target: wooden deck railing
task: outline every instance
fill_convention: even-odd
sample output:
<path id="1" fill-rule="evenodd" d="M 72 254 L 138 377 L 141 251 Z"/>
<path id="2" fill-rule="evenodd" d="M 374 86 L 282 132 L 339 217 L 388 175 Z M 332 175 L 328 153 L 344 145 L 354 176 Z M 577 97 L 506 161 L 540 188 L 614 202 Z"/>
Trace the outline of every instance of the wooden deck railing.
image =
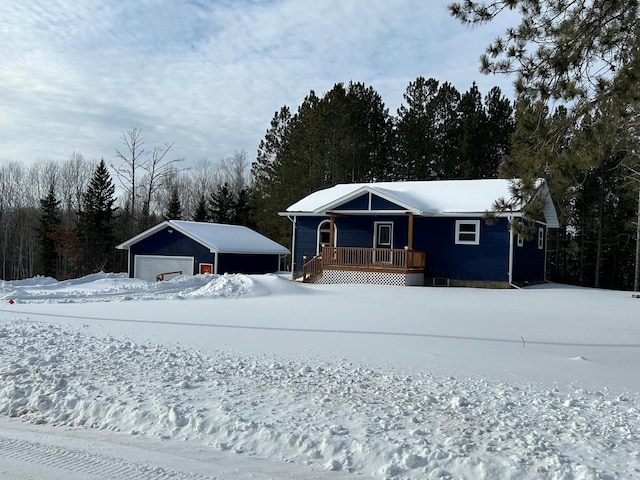
<path id="1" fill-rule="evenodd" d="M 373 271 L 407 272 L 424 270 L 426 257 L 425 252 L 419 250 L 346 247 L 323 247 L 321 255 L 314 257 L 303 265 L 303 282 L 311 282 L 322 273 L 323 269 L 338 269 Z"/>
<path id="2" fill-rule="evenodd" d="M 335 266 L 347 266 L 365 269 L 396 269 L 400 270 L 423 269 L 425 264 L 425 252 L 416 250 L 346 247 L 324 247 L 322 252 L 323 264 L 324 267 Z"/>

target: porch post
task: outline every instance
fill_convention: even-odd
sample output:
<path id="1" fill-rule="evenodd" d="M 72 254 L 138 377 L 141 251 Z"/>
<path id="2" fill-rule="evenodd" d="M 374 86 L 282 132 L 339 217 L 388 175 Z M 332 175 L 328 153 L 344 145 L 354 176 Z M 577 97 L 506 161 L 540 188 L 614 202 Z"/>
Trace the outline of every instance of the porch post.
<path id="1" fill-rule="evenodd" d="M 334 228 L 334 223 L 335 217 L 333 213 L 331 213 L 330 216 L 330 239 L 329 243 L 331 247 L 335 247 Z"/>
<path id="2" fill-rule="evenodd" d="M 408 215 L 408 237 L 407 244 L 408 250 L 412 250 L 413 248 L 413 222 L 414 218 L 413 213 L 409 212 Z"/>

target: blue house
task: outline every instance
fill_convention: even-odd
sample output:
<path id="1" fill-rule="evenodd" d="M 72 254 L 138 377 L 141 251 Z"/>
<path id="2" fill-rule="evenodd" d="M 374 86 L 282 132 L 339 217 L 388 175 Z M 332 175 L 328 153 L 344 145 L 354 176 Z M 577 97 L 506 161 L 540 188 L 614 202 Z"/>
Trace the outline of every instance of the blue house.
<path id="1" fill-rule="evenodd" d="M 545 271 L 548 229 L 559 227 L 558 217 L 545 182 L 539 180 L 537 193 L 544 201 L 544 214 L 536 223 L 536 232 L 533 238 L 523 238 L 512 231 L 510 221 L 522 217 L 521 206 L 499 216 L 494 224 L 487 224 L 484 214 L 492 209 L 497 199 L 511 199 L 512 180 L 491 179 L 487 180 L 466 180 L 389 182 L 358 184 L 340 184 L 311 194 L 279 213 L 293 221 L 292 270 L 294 277 L 302 276 L 303 281 L 321 283 L 375 283 L 405 285 L 447 285 L 505 287 L 545 282 Z"/>
<path id="2" fill-rule="evenodd" d="M 278 271 L 281 257 L 290 253 L 286 248 L 254 231 L 243 226 L 198 222 L 171 220 L 161 223 L 117 246 L 117 249 L 128 250 L 128 267 L 129 277 L 153 281 L 167 279 L 176 275 L 191 275 L 206 273 L 266 273 Z"/>

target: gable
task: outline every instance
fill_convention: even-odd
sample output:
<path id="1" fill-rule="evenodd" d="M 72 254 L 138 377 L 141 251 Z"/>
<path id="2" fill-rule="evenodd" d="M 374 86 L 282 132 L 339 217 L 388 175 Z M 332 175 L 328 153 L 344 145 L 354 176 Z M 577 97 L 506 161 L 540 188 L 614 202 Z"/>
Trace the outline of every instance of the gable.
<path id="1" fill-rule="evenodd" d="M 391 201 L 383 198 L 371 192 L 367 192 L 355 198 L 354 198 L 332 208 L 333 211 L 375 211 L 379 210 L 398 211 L 406 211 L 407 208 Z"/>

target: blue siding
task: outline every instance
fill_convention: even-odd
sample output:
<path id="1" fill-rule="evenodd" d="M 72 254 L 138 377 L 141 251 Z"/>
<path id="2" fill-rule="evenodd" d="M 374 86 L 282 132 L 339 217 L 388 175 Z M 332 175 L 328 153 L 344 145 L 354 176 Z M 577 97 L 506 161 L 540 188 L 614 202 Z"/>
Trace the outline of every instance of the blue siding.
<path id="1" fill-rule="evenodd" d="M 400 206 L 394 203 L 380 197 L 372 194 L 371 207 L 372 210 L 406 210 L 406 208 Z"/>
<path id="2" fill-rule="evenodd" d="M 465 280 L 508 281 L 508 270 L 509 236 L 508 225 L 505 219 L 501 219 L 494 225 L 488 225 L 480 218 L 480 245 L 460 245 L 455 243 L 455 226 L 456 220 L 478 220 L 478 218 L 414 218 L 414 249 L 426 251 L 427 262 L 425 275 L 429 276 Z"/>
<path id="3" fill-rule="evenodd" d="M 370 194 L 366 193 L 362 195 L 343 204 L 333 209 L 335 210 L 368 210 L 369 206 L 369 195 Z"/>
<path id="4" fill-rule="evenodd" d="M 307 261 L 316 255 L 317 241 L 317 227 L 321 221 L 326 220 L 328 217 L 308 217 L 297 217 L 294 227 L 296 230 L 295 234 L 294 257 L 294 270 L 301 271 L 305 255 Z"/>
<path id="5" fill-rule="evenodd" d="M 545 279 L 544 271 L 545 257 L 545 249 L 538 249 L 538 234 L 536 230 L 536 234 L 529 240 L 525 239 L 522 247 L 514 246 L 513 282 L 519 284 L 526 283 L 542 283 Z M 542 225 L 537 228 L 545 228 Z"/>
<path id="6" fill-rule="evenodd" d="M 279 255 L 235 254 L 219 254 L 218 273 L 236 273 L 259 274 L 275 272 L 279 270 Z"/>

